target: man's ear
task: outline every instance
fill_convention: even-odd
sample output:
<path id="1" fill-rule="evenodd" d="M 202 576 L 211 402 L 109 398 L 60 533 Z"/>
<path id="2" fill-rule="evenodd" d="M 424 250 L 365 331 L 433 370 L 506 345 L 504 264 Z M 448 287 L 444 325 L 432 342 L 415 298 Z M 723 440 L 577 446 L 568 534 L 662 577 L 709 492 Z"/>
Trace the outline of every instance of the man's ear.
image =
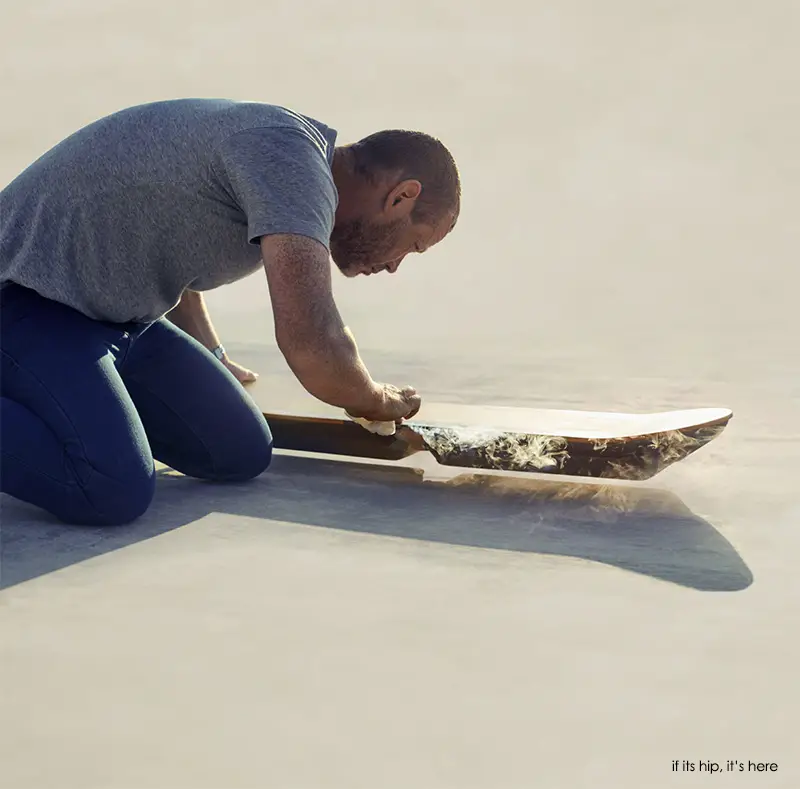
<path id="1" fill-rule="evenodd" d="M 417 200 L 422 192 L 422 185 L 417 179 L 407 179 L 397 184 L 388 194 L 384 202 L 384 213 L 388 215 L 392 218 L 397 218 L 407 216 L 412 212 Z"/>

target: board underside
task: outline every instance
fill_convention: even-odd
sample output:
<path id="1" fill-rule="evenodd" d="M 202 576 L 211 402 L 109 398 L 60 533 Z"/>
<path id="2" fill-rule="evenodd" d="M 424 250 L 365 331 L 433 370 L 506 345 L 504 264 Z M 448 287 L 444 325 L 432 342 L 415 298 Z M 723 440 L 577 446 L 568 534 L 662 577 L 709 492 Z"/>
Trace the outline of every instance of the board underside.
<path id="1" fill-rule="evenodd" d="M 402 425 L 394 436 L 374 435 L 347 419 L 265 412 L 276 448 L 384 460 L 399 460 L 421 451 L 429 451 L 441 465 L 474 469 L 553 474 L 627 480 L 645 480 L 696 451 L 719 435 L 733 415 L 728 409 L 698 409 L 651 414 L 619 414 L 436 404 L 425 407 L 415 419 Z"/>

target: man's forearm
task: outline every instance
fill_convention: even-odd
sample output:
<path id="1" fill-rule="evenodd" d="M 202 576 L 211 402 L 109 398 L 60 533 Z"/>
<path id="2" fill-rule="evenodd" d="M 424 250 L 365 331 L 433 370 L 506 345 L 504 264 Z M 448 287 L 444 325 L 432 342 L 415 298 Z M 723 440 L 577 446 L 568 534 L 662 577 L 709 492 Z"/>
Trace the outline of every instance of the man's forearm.
<path id="1" fill-rule="evenodd" d="M 288 364 L 303 387 L 317 399 L 355 414 L 370 412 L 381 399 L 382 390 L 372 379 L 359 354 L 356 343 L 349 329 L 344 327 L 327 336 L 324 343 L 294 344 L 290 347 L 281 349 Z"/>
<path id="2" fill-rule="evenodd" d="M 308 237 L 289 234 L 272 234 L 261 238 L 261 247 L 273 310 L 276 341 L 288 364 L 303 387 L 321 401 L 347 410 L 357 416 L 379 412 L 385 405 L 384 389 L 373 382 L 360 357 L 353 336 L 344 324 L 333 299 L 330 256 L 326 246 Z"/>
<path id="3" fill-rule="evenodd" d="M 202 293 L 195 291 L 185 290 L 178 305 L 166 315 L 167 319 L 184 331 L 210 350 L 217 348 L 221 343 L 212 323 Z"/>

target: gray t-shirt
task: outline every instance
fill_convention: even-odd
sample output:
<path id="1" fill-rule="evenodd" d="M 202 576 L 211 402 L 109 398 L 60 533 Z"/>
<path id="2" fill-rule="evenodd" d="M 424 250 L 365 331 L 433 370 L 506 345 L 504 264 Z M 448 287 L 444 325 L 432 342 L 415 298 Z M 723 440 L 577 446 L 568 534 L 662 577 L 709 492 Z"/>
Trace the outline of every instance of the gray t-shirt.
<path id="1" fill-rule="evenodd" d="M 278 233 L 300 234 L 328 246 L 338 198 L 331 171 L 336 131 L 321 123 L 281 107 L 257 103 L 210 99 L 185 99 L 143 105 L 120 111 L 89 125 L 55 146 L 0 192 L 0 282 L 14 282 L 70 306 L 96 320 L 152 323 L 176 305 L 184 289 L 208 290 L 250 275 L 261 266 L 260 236 Z"/>

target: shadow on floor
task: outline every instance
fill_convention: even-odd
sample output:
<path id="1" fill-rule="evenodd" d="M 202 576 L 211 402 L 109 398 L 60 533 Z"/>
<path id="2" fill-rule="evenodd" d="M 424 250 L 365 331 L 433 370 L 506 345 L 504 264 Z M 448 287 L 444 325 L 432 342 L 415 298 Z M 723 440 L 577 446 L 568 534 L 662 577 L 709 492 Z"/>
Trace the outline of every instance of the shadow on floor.
<path id="1" fill-rule="evenodd" d="M 445 479 L 426 479 L 419 469 L 277 454 L 269 471 L 251 483 L 219 485 L 192 480 L 168 469 L 160 469 L 156 498 L 149 512 L 132 525 L 102 529 L 65 526 L 40 510 L 5 496 L 1 497 L 2 513 L 0 588 L 5 588 L 180 527 L 211 514 L 264 518 L 314 526 L 475 547 L 582 558 L 614 566 L 698 590 L 741 591 L 752 583 L 752 573 L 729 542 L 710 523 L 695 515 L 671 492 L 633 485 L 587 483 L 468 473 Z"/>

